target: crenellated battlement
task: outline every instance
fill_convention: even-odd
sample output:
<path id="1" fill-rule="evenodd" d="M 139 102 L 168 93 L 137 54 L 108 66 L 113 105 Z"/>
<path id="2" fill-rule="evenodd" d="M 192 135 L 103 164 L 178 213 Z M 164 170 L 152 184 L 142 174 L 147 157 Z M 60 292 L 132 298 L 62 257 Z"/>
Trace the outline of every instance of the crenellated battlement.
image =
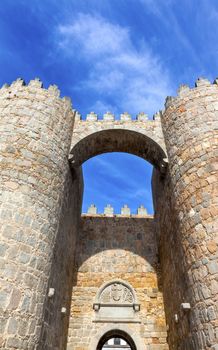
<path id="1" fill-rule="evenodd" d="M 188 99 L 196 97 L 199 97 L 199 95 L 208 95 L 208 96 L 212 93 L 211 89 L 213 90 L 214 88 L 215 92 L 217 92 L 218 84 L 218 79 L 215 79 L 212 84 L 208 79 L 199 77 L 195 82 L 195 83 L 194 87 L 189 87 L 188 85 L 184 84 L 180 85 L 180 86 L 177 91 L 177 96 L 168 96 L 165 101 L 165 110 L 172 106 L 173 104 L 177 104 L 178 103 L 183 99 Z M 163 113 L 165 112 L 164 110 Z"/>
<path id="2" fill-rule="evenodd" d="M 34 95 L 39 92 L 45 94 L 45 97 L 54 97 L 59 99 L 62 101 L 71 108 L 72 107 L 71 100 L 69 97 L 60 97 L 60 91 L 56 85 L 50 85 L 47 89 L 43 87 L 43 85 L 42 81 L 38 78 L 36 78 L 32 80 L 30 80 L 28 84 L 21 78 L 18 78 L 18 79 L 14 81 L 10 84 L 4 84 L 0 89 L 0 99 L 11 99 L 15 97 L 18 98 L 22 96 L 23 92 L 30 93 Z"/>
<path id="3" fill-rule="evenodd" d="M 101 123 L 106 122 L 106 123 L 110 122 L 114 122 L 119 123 L 119 122 L 123 123 L 134 122 L 132 123 L 143 122 L 149 122 L 160 121 L 160 116 L 162 112 L 163 111 L 160 111 L 154 114 L 152 119 L 149 118 L 148 114 L 144 113 L 146 112 L 141 112 L 139 113 L 135 116 L 130 115 L 128 112 L 124 112 L 120 114 L 119 118 L 116 118 L 116 117 L 112 112 L 108 111 L 101 116 L 92 111 L 85 116 L 87 117 L 83 118 L 82 115 L 77 111 L 75 111 L 76 115 L 75 116 L 75 120 L 80 123 L 90 123 L 96 122 Z"/>
<path id="4" fill-rule="evenodd" d="M 137 124 L 137 122 L 147 122 L 149 123 L 153 121 L 160 122 L 161 115 L 164 114 L 165 110 L 161 110 L 155 113 L 151 119 L 145 112 L 140 112 L 135 116 L 130 115 L 127 111 L 120 114 L 118 119 L 112 112 L 108 111 L 101 116 L 92 111 L 86 115 L 85 119 L 78 111 L 74 110 L 75 116 L 75 121 L 81 123 L 88 123 L 92 122 L 105 123 L 113 122 L 118 123 L 125 123 L 132 122 Z M 23 78 L 19 78 L 10 84 L 4 84 L 0 89 L 0 98 L 10 98 L 15 97 L 19 97 L 19 92 L 27 90 L 31 90 L 34 94 L 36 90 L 40 89 L 47 94 L 55 97 L 60 98 L 60 91 L 56 85 L 51 85 L 47 88 L 44 88 L 43 83 L 39 78 L 31 79 L 27 85 Z M 181 84 L 177 91 L 177 96 L 167 96 L 165 102 L 165 109 L 171 106 L 182 98 L 190 97 L 190 94 L 195 93 L 202 92 L 202 89 L 207 94 L 205 90 L 210 89 L 210 93 L 208 91 L 208 95 L 211 93 L 211 88 L 217 89 L 218 85 L 218 77 L 212 82 L 205 78 L 200 77 L 196 81 L 194 87 L 190 87 L 184 84 Z M 68 97 L 62 97 L 61 100 L 67 101 L 71 106 L 71 99 Z"/>
<path id="5" fill-rule="evenodd" d="M 95 204 L 91 204 L 88 209 L 87 212 L 88 213 L 84 213 L 81 215 L 94 216 L 98 216 L 117 217 L 146 217 L 153 218 L 153 215 L 149 215 L 147 212 L 147 209 L 142 205 L 140 205 L 137 209 L 136 213 L 131 213 L 131 209 L 125 204 L 121 209 L 119 214 L 117 213 L 115 213 L 113 206 L 112 206 L 109 204 L 106 205 L 104 209 L 103 213 L 98 213 L 98 210 Z"/>

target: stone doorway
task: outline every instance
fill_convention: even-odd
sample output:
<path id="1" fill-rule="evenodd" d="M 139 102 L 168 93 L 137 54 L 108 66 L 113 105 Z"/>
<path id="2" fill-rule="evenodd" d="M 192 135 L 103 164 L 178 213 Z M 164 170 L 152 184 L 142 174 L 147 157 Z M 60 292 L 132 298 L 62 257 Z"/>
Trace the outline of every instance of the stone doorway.
<path id="1" fill-rule="evenodd" d="M 118 329 L 115 329 L 108 332 L 101 337 L 96 350 L 136 350 L 136 346 L 133 340 L 128 334 L 123 331 Z"/>
<path id="2" fill-rule="evenodd" d="M 120 337 L 113 337 L 106 341 L 101 349 L 104 350 L 130 350 L 131 348 L 129 344 L 128 344 L 126 340 Z"/>
<path id="3" fill-rule="evenodd" d="M 89 346 L 89 350 L 143 350 L 147 350 L 147 346 L 143 342 L 139 335 L 128 325 L 122 324 L 124 325 L 111 325 L 103 326 L 92 340 Z M 115 344 L 119 342 L 119 344 Z"/>

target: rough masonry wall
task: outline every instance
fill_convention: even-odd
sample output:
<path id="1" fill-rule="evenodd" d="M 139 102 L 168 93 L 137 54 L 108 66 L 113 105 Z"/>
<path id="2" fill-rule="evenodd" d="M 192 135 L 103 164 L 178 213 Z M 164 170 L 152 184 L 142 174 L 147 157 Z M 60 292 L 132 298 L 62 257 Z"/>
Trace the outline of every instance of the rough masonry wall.
<path id="1" fill-rule="evenodd" d="M 56 244 L 56 237 L 61 235 L 69 244 L 70 238 L 70 231 L 74 232 L 73 214 L 69 219 L 69 210 L 73 207 L 72 202 L 65 198 L 65 194 L 72 189 L 72 183 L 68 161 L 68 156 L 73 126 L 73 115 L 70 102 L 65 99 L 58 99 L 59 91 L 53 85 L 47 90 L 42 89 L 40 81 L 36 80 L 32 81 L 26 87 L 21 79 L 9 86 L 3 87 L 0 91 L 0 158 L 1 174 L 0 189 L 1 193 L 0 200 L 0 308 L 0 347 L 6 350 L 17 349 L 60 349 L 52 344 L 54 338 L 48 337 L 51 342 L 49 347 L 46 347 L 46 342 L 41 341 L 41 335 L 47 337 L 42 331 L 43 322 L 49 323 L 45 305 L 50 277 L 58 296 L 62 298 L 63 287 L 59 287 L 52 276 L 54 258 L 54 248 Z M 73 235 L 70 248 L 73 255 Z M 67 217 L 66 228 L 62 217 Z M 68 254 L 66 245 L 64 254 Z M 54 315 L 56 323 L 58 318 Z M 66 205 L 70 205 L 66 211 Z M 63 252 L 59 258 L 63 257 Z"/>
<path id="2" fill-rule="evenodd" d="M 146 115 L 140 113 L 135 121 L 125 112 L 118 121 L 111 113 L 106 113 L 101 121 L 92 112 L 84 122 L 77 117 L 74 128 L 74 113 L 68 100 L 59 98 L 57 87 L 51 86 L 46 91 L 38 80 L 31 81 L 26 87 L 21 79 L 0 89 L 0 297 L 0 347 L 5 350 L 14 349 L 32 350 L 51 349 L 59 350 L 65 348 L 70 302 L 72 278 L 74 272 L 74 287 L 68 343 L 68 349 L 86 350 L 90 341 L 104 325 L 100 323 L 93 323 L 93 301 L 99 287 L 108 279 L 120 278 L 129 282 L 135 289 L 142 308 L 140 312 L 141 324 L 131 324 L 131 328 L 144 342 L 146 350 L 166 349 L 166 335 L 156 240 L 158 233 L 165 310 L 167 321 L 170 350 L 218 350 L 218 304 L 217 202 L 217 166 L 215 155 L 217 144 L 218 90 L 217 80 L 212 86 L 207 80 L 199 79 L 195 90 L 182 86 L 177 98 L 169 98 L 160 123 L 160 113 L 156 114 L 153 121 L 147 120 Z M 110 151 L 123 151 L 135 154 L 151 162 L 156 168 L 154 176 L 155 227 L 152 219 L 95 216 L 82 218 L 81 230 L 77 230 L 81 203 L 82 181 L 79 166 L 91 156 Z M 76 270 L 72 270 L 76 237 L 79 231 L 79 241 L 77 247 Z M 191 310 L 182 308 L 183 303 L 190 303 Z M 55 294 L 48 298 L 51 287 Z M 167 155 L 169 162 L 168 170 L 166 165 Z M 72 169 L 68 161 L 69 152 Z"/>
<path id="3" fill-rule="evenodd" d="M 73 269 L 75 257 L 75 249 L 81 210 L 83 187 L 83 181 L 81 169 L 79 169 L 72 174 L 69 168 L 69 170 L 65 184 L 61 214 L 58 232 L 53 250 L 52 265 L 48 286 L 48 292 L 45 299 L 44 306 L 43 325 L 41 333 L 39 349 L 54 350 L 66 349 L 67 338 L 69 323 L 70 310 L 72 290 L 73 273 Z M 54 290 L 54 295 L 49 297 L 49 292 L 50 288 Z M 61 313 L 62 308 L 67 310 Z"/>
<path id="4" fill-rule="evenodd" d="M 165 180 L 159 179 L 159 188 L 162 187 L 162 195 L 156 186 L 156 209 L 159 213 L 157 219 L 160 224 L 161 240 L 160 244 L 161 262 L 163 274 L 163 285 L 167 322 L 169 326 L 169 341 L 170 349 L 195 350 L 205 349 L 218 350 L 218 252 L 217 247 L 218 243 L 217 226 L 217 153 L 218 88 L 217 81 L 213 84 L 206 80 L 201 79 L 196 82 L 196 88 L 192 89 L 184 86 L 180 89 L 178 98 L 167 100 L 165 111 L 162 118 L 162 124 L 169 160 L 169 171 Z M 184 301 L 191 304 L 190 311 L 181 310 L 181 305 Z M 178 324 L 175 324 L 174 316 L 176 313 L 179 317 Z M 169 296 L 170 287 L 175 291 Z"/>
<path id="5" fill-rule="evenodd" d="M 166 173 L 164 179 L 158 172 L 154 171 L 152 182 L 155 213 L 155 219 L 158 242 L 158 250 L 160 262 L 163 288 L 164 305 L 168 334 L 169 350 L 175 350 L 179 349 L 179 346 L 183 346 L 181 349 L 189 350 L 193 349 L 191 345 L 186 348 L 184 344 L 186 336 L 188 339 L 190 332 L 189 317 L 189 313 L 184 313 L 180 305 L 184 302 L 189 302 L 189 298 L 186 297 L 187 293 L 187 274 L 183 272 L 183 267 L 182 263 L 183 259 L 183 253 L 180 240 L 180 235 L 178 227 L 178 221 L 176 218 L 174 201 L 172 197 L 172 184 L 171 184 L 169 172 Z M 175 317 L 178 317 L 179 320 L 177 324 Z M 182 339 L 184 339 L 183 345 L 182 344 Z"/>
<path id="6" fill-rule="evenodd" d="M 71 311 L 67 350 L 88 350 L 92 341 L 107 324 L 103 322 L 98 323 L 92 322 L 95 318 L 95 312 L 93 309 L 93 304 L 97 293 L 104 282 L 108 282 L 114 279 L 121 279 L 130 283 L 135 290 L 138 300 L 141 305 L 141 309 L 138 314 L 141 323 L 126 324 L 142 341 L 142 349 L 151 350 L 161 350 L 168 349 L 166 342 L 166 332 L 164 311 L 158 260 L 157 253 L 157 246 L 153 218 L 148 216 L 147 218 L 114 216 L 109 217 L 98 215 L 91 216 L 83 215 L 81 219 L 81 224 L 76 249 L 77 254 L 75 264 Z M 111 329 L 116 328 L 116 324 L 111 324 Z"/>

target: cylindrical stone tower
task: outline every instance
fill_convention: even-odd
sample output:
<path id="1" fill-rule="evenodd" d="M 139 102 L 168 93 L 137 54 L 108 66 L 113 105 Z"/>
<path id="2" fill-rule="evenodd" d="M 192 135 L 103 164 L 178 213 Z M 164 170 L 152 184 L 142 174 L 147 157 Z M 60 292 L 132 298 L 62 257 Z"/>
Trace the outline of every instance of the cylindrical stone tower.
<path id="1" fill-rule="evenodd" d="M 218 236 L 216 223 L 218 218 L 217 197 L 218 184 L 216 154 L 218 146 L 217 138 L 218 104 L 218 86 L 216 81 L 212 84 L 204 79 L 199 79 L 196 83 L 196 87 L 192 89 L 182 85 L 177 98 L 167 98 L 165 111 L 162 116 L 162 126 L 169 159 L 169 169 L 165 180 L 160 180 L 163 192 L 156 193 L 156 197 L 162 196 L 162 211 L 158 214 L 160 218 L 160 231 L 162 230 L 160 242 L 160 253 L 163 275 L 163 284 L 167 321 L 169 329 L 169 339 L 170 349 L 183 350 L 199 350 L 203 349 L 218 350 Z M 161 209 L 160 199 L 158 211 Z"/>
<path id="2" fill-rule="evenodd" d="M 68 207 L 66 195 L 70 180 L 70 172 L 68 162 L 68 156 L 73 126 L 73 114 L 70 102 L 66 99 L 60 99 L 58 89 L 52 85 L 46 91 L 39 80 L 32 80 L 27 87 L 22 80 L 18 80 L 10 86 L 4 86 L 0 91 L 0 163 L 1 169 L 0 192 L 0 272 L 1 276 L 0 285 L 0 347 L 5 349 L 60 349 L 61 345 L 53 346 L 50 342 L 50 347 L 45 344 L 48 336 L 42 333 L 42 324 L 50 322 L 45 304 L 46 296 L 48 292 L 48 284 L 54 260 L 54 247 L 57 246 L 56 238 L 58 234 L 67 247 L 71 244 L 64 239 L 70 239 L 70 224 L 68 219 L 66 230 L 64 226 L 63 213 L 64 208 Z M 63 270 L 64 264 L 63 260 L 66 255 L 66 246 L 59 257 L 59 264 Z M 57 293 L 56 286 L 52 285 Z M 60 314 L 61 310 L 56 311 Z M 56 320 L 55 315 L 52 316 Z"/>

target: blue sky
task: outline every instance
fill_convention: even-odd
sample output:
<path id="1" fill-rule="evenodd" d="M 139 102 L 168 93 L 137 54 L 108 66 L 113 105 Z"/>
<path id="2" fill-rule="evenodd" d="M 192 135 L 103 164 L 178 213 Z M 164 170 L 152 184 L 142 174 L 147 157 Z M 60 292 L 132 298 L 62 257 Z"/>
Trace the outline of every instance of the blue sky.
<path id="1" fill-rule="evenodd" d="M 60 0 L 1 0 L 0 17 L 0 84 L 9 83 L 21 76 L 27 81 L 38 76 L 46 87 L 50 84 L 57 84 L 63 96 L 71 96 L 75 108 L 84 116 L 92 110 L 101 115 L 109 109 L 117 116 L 125 110 L 134 116 L 141 111 L 148 113 L 150 117 L 164 105 L 164 100 L 167 95 L 174 95 L 179 85 L 183 83 L 193 86 L 197 77 L 204 76 L 212 81 L 217 76 L 218 68 L 218 0 Z M 85 182 L 85 189 L 83 211 L 92 203 L 96 203 L 100 212 L 109 201 L 114 207 L 118 213 L 121 206 L 126 202 L 134 212 L 139 204 L 144 204 L 152 213 L 152 205 L 150 189 L 151 166 L 143 160 L 129 154 L 105 154 L 88 160 L 83 166 Z"/>

